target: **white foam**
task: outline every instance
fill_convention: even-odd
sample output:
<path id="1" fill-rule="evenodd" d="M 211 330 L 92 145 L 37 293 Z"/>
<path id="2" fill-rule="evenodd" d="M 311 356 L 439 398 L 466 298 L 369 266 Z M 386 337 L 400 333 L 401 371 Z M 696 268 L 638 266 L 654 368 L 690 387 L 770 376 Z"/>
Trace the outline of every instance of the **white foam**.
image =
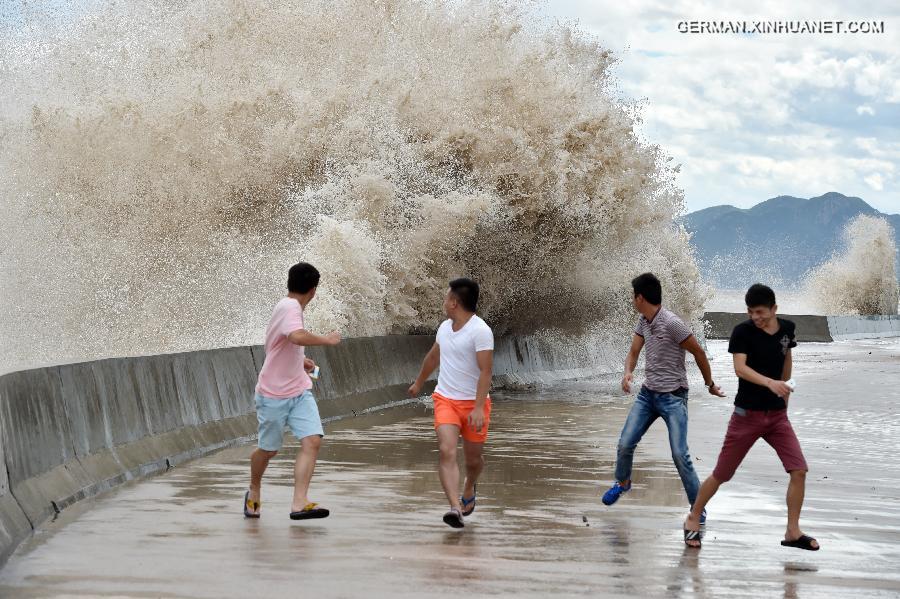
<path id="1" fill-rule="evenodd" d="M 867 215 L 859 215 L 848 223 L 844 232 L 845 248 L 825 263 L 812 271 L 808 278 L 807 289 L 822 313 L 838 315 L 889 315 L 898 313 L 898 284 L 895 259 L 897 255 L 893 229 L 886 219 Z"/>
<path id="2" fill-rule="evenodd" d="M 202 1 L 156 1 L 84 7 L 83 15 L 42 19 L 37 7 L 26 28 L 1 30 L 0 142 L 0 279 L 2 362 L 8 367 L 55 361 L 184 350 L 259 342 L 290 265 L 302 259 L 317 264 L 323 275 L 320 293 L 309 309 L 309 326 L 358 335 L 435 329 L 448 278 L 471 275 L 484 285 L 482 313 L 499 333 L 547 328 L 625 330 L 632 321 L 629 279 L 648 269 L 663 279 L 666 304 L 692 320 L 701 315 L 704 293 L 685 233 L 672 225 L 684 202 L 665 154 L 634 135 L 635 109 L 617 100 L 608 73 L 614 58 L 595 41 L 569 26 L 545 22 L 514 2 Z"/>

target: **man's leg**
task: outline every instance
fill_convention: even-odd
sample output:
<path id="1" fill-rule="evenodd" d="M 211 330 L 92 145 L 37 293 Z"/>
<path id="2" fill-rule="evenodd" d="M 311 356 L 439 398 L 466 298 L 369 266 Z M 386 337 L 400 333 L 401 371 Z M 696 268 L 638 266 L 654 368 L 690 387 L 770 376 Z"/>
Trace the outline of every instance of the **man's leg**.
<path id="1" fill-rule="evenodd" d="M 309 504 L 308 493 L 309 486 L 315 467 L 318 453 L 323 439 L 317 433 L 303 438 L 295 462 L 294 473 L 295 483 L 291 511 L 296 512 L 303 510 L 305 506 Z"/>
<path id="2" fill-rule="evenodd" d="M 709 475 L 700 486 L 697 495 L 690 512 L 685 522 L 684 529 L 691 531 L 701 531 L 700 516 L 711 498 L 715 495 L 721 485 L 724 481 L 720 481 L 713 475 Z M 688 545 L 694 547 L 700 547 L 700 542 L 696 540 L 692 541 L 687 541 Z"/>
<path id="3" fill-rule="evenodd" d="M 475 495 L 475 491 L 474 487 L 484 467 L 483 448 L 483 443 L 469 441 L 464 439 L 463 444 L 466 472 L 466 477 L 462 496 L 468 500 Z"/>
<path id="4" fill-rule="evenodd" d="M 659 411 L 667 426 L 671 453 L 674 462 L 678 471 L 690 505 L 695 504 L 700 483 L 692 462 L 687 442 L 688 420 L 688 412 L 686 399 L 674 394 L 659 397 Z"/>
<path id="5" fill-rule="evenodd" d="M 759 437 L 760 429 L 758 419 L 764 417 L 750 413 L 742 414 L 743 410 L 737 407 L 730 420 L 723 445 L 718 458 L 716 466 L 711 476 L 706 479 L 700 487 L 690 512 L 684 524 L 684 529 L 690 531 L 701 531 L 700 516 L 709 501 L 715 494 L 721 485 L 730 480 L 752 446 Z M 686 541 L 689 546 L 700 547 L 700 540 Z"/>
<path id="6" fill-rule="evenodd" d="M 781 460 L 785 471 L 789 473 L 790 479 L 786 496 L 788 512 L 785 541 L 793 541 L 799 539 L 803 534 L 799 524 L 799 520 L 805 495 L 805 483 L 808 467 L 797 438 L 785 410 L 773 418 L 773 424 L 762 438 L 773 447 Z M 818 541 L 812 541 L 811 546 L 818 548 Z"/>
<path id="7" fill-rule="evenodd" d="M 651 401 L 642 390 L 637 396 L 624 425 L 621 433 L 617 449 L 617 457 L 615 473 L 615 478 L 618 483 L 623 484 L 630 483 L 633 463 L 633 456 L 636 448 L 643 436 L 658 416 L 652 405 Z"/>
<path id="8" fill-rule="evenodd" d="M 785 536 L 785 540 L 795 540 L 803 534 L 799 525 L 799 519 L 805 494 L 805 488 L 806 470 L 795 470 L 790 472 L 790 480 L 787 491 L 786 500 L 788 511 L 788 518 Z"/>
<path id="9" fill-rule="evenodd" d="M 261 497 L 261 481 L 264 473 L 270 461 L 278 452 L 264 450 L 257 447 L 252 453 L 250 458 L 251 464 L 251 474 L 248 499 L 259 504 Z M 248 510 L 254 514 L 259 514 L 259 509 Z"/>
<path id="10" fill-rule="evenodd" d="M 275 400 L 256 395 L 255 399 L 258 422 L 258 446 L 252 453 L 250 458 L 251 466 L 251 472 L 248 499 L 259 504 L 261 498 L 261 483 L 263 475 L 270 461 L 278 452 L 282 444 L 284 427 L 287 419 L 287 412 L 281 400 Z M 258 515 L 260 510 L 258 508 L 247 511 Z"/>
<path id="11" fill-rule="evenodd" d="M 456 454 L 460 430 L 457 425 L 443 424 L 436 428 L 439 447 L 439 475 L 442 486 L 451 508 L 461 510 L 459 498 L 459 472 Z"/>
<path id="12" fill-rule="evenodd" d="M 309 502 L 308 493 L 309 486 L 314 470 L 324 434 L 323 428 L 315 399 L 311 392 L 307 390 L 298 397 L 291 399 L 288 424 L 296 438 L 300 439 L 301 446 L 296 457 L 294 469 L 294 491 L 291 512 L 301 512 Z"/>
<path id="13" fill-rule="evenodd" d="M 490 418 L 492 410 L 492 403 L 489 396 L 484 405 L 484 422 L 481 429 L 474 429 L 468 421 L 464 419 L 463 426 L 460 431 L 463 441 L 466 471 L 466 477 L 462 497 L 469 501 L 475 497 L 475 485 L 484 467 L 483 448 L 486 441 L 490 424 Z M 474 509 L 474 504 L 468 503 L 463 507 L 469 512 Z M 467 420 L 470 411 L 465 414 Z"/>

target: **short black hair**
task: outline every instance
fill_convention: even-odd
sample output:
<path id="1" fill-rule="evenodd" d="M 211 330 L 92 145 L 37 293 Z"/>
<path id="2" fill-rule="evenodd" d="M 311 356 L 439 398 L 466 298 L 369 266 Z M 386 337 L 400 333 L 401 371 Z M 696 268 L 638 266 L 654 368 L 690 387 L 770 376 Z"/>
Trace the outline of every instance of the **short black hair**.
<path id="1" fill-rule="evenodd" d="M 775 292 L 769 287 L 760 283 L 758 283 L 751 286 L 745 294 L 745 303 L 748 308 L 763 306 L 771 308 L 776 304 Z"/>
<path id="2" fill-rule="evenodd" d="M 467 278 L 458 278 L 450 281 L 449 286 L 451 291 L 459 301 L 464 309 L 470 312 L 476 312 L 479 295 L 479 286 L 474 280 Z"/>
<path id="3" fill-rule="evenodd" d="M 313 265 L 303 262 L 301 262 L 292 266 L 289 270 L 287 286 L 290 293 L 306 293 L 318 285 L 320 277 L 319 271 Z"/>
<path id="4" fill-rule="evenodd" d="M 648 272 L 635 277 L 631 282 L 635 297 L 641 295 L 648 302 L 653 305 L 660 305 L 662 302 L 662 288 L 659 279 L 653 274 Z"/>

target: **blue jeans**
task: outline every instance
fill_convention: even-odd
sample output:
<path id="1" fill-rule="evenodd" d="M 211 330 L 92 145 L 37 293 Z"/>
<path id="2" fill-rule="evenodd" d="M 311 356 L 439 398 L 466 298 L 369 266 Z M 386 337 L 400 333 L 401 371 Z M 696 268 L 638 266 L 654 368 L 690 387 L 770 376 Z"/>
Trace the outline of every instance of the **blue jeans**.
<path id="1" fill-rule="evenodd" d="M 622 482 L 631 479 L 634 451 L 643 436 L 655 420 L 660 417 L 664 420 L 667 426 L 672 457 L 678 471 L 690 504 L 695 502 L 700 483 L 692 463 L 687 442 L 688 415 L 686 390 L 667 393 L 659 393 L 642 387 L 628 416 L 619 440 L 615 476 L 617 481 Z"/>

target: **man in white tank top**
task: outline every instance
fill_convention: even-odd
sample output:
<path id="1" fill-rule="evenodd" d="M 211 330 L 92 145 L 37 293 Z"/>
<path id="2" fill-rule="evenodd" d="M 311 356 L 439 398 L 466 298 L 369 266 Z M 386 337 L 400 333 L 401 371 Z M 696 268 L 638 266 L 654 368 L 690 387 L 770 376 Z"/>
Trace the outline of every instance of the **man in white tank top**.
<path id="1" fill-rule="evenodd" d="M 490 422 L 491 402 L 488 393 L 491 385 L 494 342 L 491 328 L 476 313 L 479 288 L 475 281 L 462 278 L 451 281 L 444 302 L 444 310 L 448 318 L 439 326 L 435 343 L 425 358 L 419 376 L 409 389 L 409 395 L 417 397 L 422 386 L 436 367 L 440 366 L 437 386 L 433 395 L 435 426 L 440 449 L 439 472 L 441 482 L 451 508 L 444 516 L 444 522 L 455 529 L 464 527 L 463 518 L 475 511 L 476 483 L 484 465 L 482 453 Z M 459 436 L 463 438 L 466 469 L 466 478 L 462 496 L 459 495 L 459 472 L 456 458 Z"/>

